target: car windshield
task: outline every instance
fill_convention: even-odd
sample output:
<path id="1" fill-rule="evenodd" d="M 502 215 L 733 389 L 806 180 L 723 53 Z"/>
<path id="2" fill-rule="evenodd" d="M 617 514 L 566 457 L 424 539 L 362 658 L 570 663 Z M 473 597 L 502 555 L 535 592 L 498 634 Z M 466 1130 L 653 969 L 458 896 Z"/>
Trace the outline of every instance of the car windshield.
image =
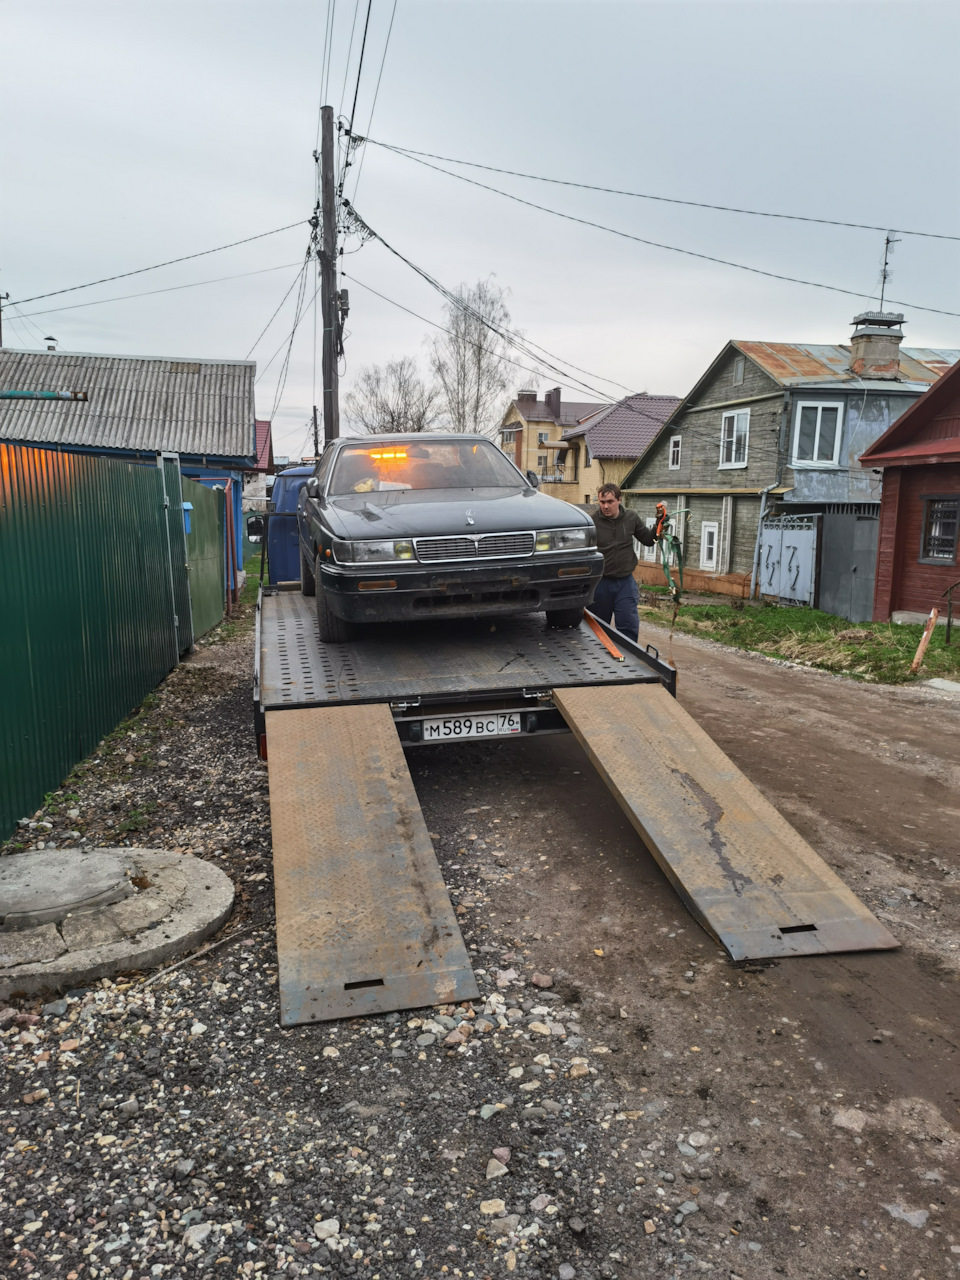
<path id="1" fill-rule="evenodd" d="M 467 438 L 461 441 L 443 440 L 376 445 L 367 443 L 347 446 L 342 449 L 334 466 L 329 492 L 334 496 L 379 491 L 484 488 L 518 488 L 523 482 L 516 471 L 497 448 L 488 441 Z"/>

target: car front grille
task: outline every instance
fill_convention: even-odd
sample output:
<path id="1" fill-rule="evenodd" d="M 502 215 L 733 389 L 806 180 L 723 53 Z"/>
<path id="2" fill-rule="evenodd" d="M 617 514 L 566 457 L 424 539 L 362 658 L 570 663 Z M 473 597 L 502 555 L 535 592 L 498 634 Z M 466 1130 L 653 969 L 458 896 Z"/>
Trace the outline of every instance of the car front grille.
<path id="1" fill-rule="evenodd" d="M 534 552 L 535 535 L 531 532 L 519 532 L 487 535 L 469 535 L 414 539 L 418 559 L 422 562 L 432 562 L 446 560 L 471 560 L 479 558 L 493 558 L 505 556 L 529 556 Z"/>
<path id="2" fill-rule="evenodd" d="M 479 542 L 479 555 L 484 556 L 516 556 L 532 554 L 534 549 L 534 533 L 524 532 L 480 536 Z"/>

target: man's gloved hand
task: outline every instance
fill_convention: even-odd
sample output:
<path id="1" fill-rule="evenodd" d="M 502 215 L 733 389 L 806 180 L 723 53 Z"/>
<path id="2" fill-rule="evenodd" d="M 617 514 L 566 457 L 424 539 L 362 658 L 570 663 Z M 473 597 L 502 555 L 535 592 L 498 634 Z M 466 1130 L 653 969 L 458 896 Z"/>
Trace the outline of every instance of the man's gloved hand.
<path id="1" fill-rule="evenodd" d="M 669 519 L 666 507 L 663 503 L 656 503 L 656 510 L 657 521 L 654 531 L 654 538 L 658 540 L 663 537 L 668 527 Z"/>

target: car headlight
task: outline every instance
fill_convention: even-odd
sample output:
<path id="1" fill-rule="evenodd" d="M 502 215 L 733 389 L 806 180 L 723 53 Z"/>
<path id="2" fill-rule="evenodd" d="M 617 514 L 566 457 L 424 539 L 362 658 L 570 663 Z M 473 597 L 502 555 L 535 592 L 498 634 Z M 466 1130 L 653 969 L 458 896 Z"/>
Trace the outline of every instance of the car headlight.
<path id="1" fill-rule="evenodd" d="M 578 550 L 591 548 L 596 545 L 596 528 L 586 526 L 542 531 L 537 534 L 534 549 L 538 552 Z"/>
<path id="2" fill-rule="evenodd" d="M 375 540 L 349 541 L 334 539 L 332 545 L 334 557 L 338 563 L 365 563 L 404 560 L 412 560 L 416 558 L 413 543 L 409 540 Z"/>

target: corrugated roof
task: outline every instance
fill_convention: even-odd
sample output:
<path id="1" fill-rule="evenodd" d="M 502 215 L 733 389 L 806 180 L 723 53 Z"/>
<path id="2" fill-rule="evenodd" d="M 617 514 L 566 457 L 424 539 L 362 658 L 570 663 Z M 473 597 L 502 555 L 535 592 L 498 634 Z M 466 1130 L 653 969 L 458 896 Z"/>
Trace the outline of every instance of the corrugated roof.
<path id="1" fill-rule="evenodd" d="M 640 458 L 680 401 L 680 397 L 641 393 L 627 397 L 578 427 L 565 431 L 562 438 L 571 439 L 584 436 L 592 455 L 599 458 Z"/>
<path id="2" fill-rule="evenodd" d="M 561 402 L 559 424 L 565 427 L 574 426 L 590 416 L 610 406 L 600 402 Z M 543 400 L 513 400 L 510 407 L 515 407 L 527 422 L 537 421 L 554 422 L 559 421 Z"/>
<path id="3" fill-rule="evenodd" d="M 756 363 L 782 386 L 799 386 L 829 382 L 848 382 L 860 384 L 862 380 L 850 371 L 851 347 L 844 345 L 734 341 L 733 345 Z M 930 385 L 960 358 L 960 349 L 900 348 L 900 376 L 899 380 L 868 380 L 891 387 L 908 383 Z"/>
<path id="4" fill-rule="evenodd" d="M 255 459 L 254 363 L 43 352 L 0 350 L 0 389 L 84 391 L 87 402 L 0 401 L 0 440 L 69 445 L 116 450 L 169 451 L 215 459 Z"/>

